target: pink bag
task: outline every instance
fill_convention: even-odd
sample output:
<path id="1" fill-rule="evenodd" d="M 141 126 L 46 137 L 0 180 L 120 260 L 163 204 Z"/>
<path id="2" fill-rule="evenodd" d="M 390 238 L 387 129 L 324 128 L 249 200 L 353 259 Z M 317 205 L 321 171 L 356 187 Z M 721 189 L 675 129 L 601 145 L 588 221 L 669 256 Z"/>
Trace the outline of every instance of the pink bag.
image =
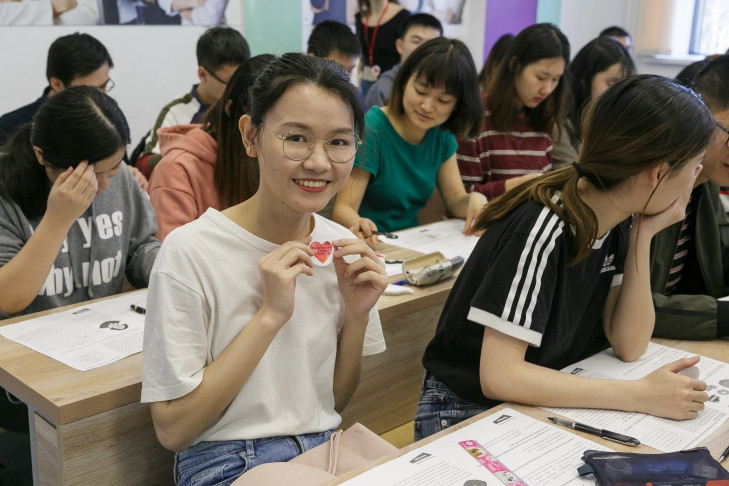
<path id="1" fill-rule="evenodd" d="M 398 449 L 361 424 L 356 423 L 344 431 L 340 430 L 334 433 L 329 441 L 301 454 L 287 462 L 276 462 L 264 464 L 253 468 L 242 475 L 234 482 L 232 486 L 289 486 L 293 484 L 300 486 L 311 486 L 323 484 L 343 474 L 397 451 Z"/>

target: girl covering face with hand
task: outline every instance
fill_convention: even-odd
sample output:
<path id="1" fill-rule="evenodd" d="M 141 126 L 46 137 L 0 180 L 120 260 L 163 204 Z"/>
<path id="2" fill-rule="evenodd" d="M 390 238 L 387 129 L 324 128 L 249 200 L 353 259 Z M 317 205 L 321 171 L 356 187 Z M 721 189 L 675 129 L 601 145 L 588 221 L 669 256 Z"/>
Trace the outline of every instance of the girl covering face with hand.
<path id="1" fill-rule="evenodd" d="M 505 401 L 551 407 L 598 408 L 640 412 L 673 419 L 695 418 L 708 398 L 704 382 L 676 373 L 697 363 L 698 357 L 679 359 L 636 381 L 598 379 L 563 373 L 561 369 L 596 352 L 606 338 L 618 358 L 633 362 L 645 352 L 656 322 L 649 279 L 650 240 L 660 230 L 683 219 L 686 205 L 703 160 L 704 150 L 714 133 L 714 120 L 697 95 L 670 80 L 656 76 L 637 76 L 620 80 L 591 104 L 585 118 L 582 150 L 579 163 L 522 185 L 489 204 L 474 223 L 474 231 L 485 230 L 449 295 L 435 333 L 422 360 L 427 371 L 415 421 L 416 438 L 424 437 Z"/>
<path id="2" fill-rule="evenodd" d="M 0 308 L 0 320 L 20 313 L 30 313 L 115 294 L 121 292 L 125 275 L 134 286 L 146 287 L 160 243 L 153 236 L 157 228 L 155 216 L 149 201 L 122 160 L 129 135 L 127 121 L 115 101 L 94 87 L 75 86 L 63 90 L 46 101 L 35 115 L 32 123 L 20 128 L 0 151 Z"/>
<path id="3" fill-rule="evenodd" d="M 480 114 L 476 69 L 470 53 L 461 41 L 441 37 L 427 41 L 415 50 L 399 69 L 386 107 L 371 107 L 366 116 L 364 149 L 358 153 L 352 175 L 337 198 L 334 209 L 334 220 L 374 242 L 375 231 L 395 231 L 418 225 L 417 213 L 423 208 L 436 186 L 449 213 L 465 220 L 464 232 L 470 228 L 472 221 L 487 200 L 480 194 L 467 194 L 460 179 L 455 154 L 457 146 L 455 136 L 475 135 Z"/>
<path id="4" fill-rule="evenodd" d="M 359 379 L 361 355 L 382 352 L 385 346 L 375 303 L 386 286 L 385 269 L 371 249 L 349 231 L 315 214 L 344 184 L 352 168 L 363 125 L 363 113 L 356 89 L 342 70 L 331 61 L 299 54 L 286 54 L 266 66 L 252 87 L 250 107 L 239 122 L 246 154 L 259 164 L 260 179 L 257 192 L 249 199 L 222 212 L 210 209 L 200 219 L 172 231 L 164 242 L 150 284 L 146 315 L 142 401 L 149 402 L 159 442 L 176 453 L 176 484 L 230 484 L 246 470 L 266 462 L 285 461 L 326 441 L 342 420 L 338 413 L 352 396 Z M 320 267 L 313 249 L 331 248 L 331 264 Z"/>

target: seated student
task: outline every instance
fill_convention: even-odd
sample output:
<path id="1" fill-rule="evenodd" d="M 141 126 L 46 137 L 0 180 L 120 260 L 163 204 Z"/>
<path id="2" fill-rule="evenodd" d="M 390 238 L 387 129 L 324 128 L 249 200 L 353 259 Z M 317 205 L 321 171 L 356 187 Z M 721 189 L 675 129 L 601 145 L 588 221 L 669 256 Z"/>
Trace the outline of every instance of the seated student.
<path id="1" fill-rule="evenodd" d="M 429 40 L 443 35 L 443 28 L 439 20 L 430 14 L 422 13 L 417 13 L 406 18 L 401 27 L 394 46 L 400 55 L 400 62 L 388 70 L 380 74 L 377 80 L 366 93 L 365 102 L 368 109 L 374 106 L 385 106 L 389 97 L 395 77 L 401 65 L 418 46 Z"/>
<path id="2" fill-rule="evenodd" d="M 309 37 L 307 47 L 307 54 L 336 62 L 350 77 L 350 79 L 354 79 L 354 70 L 361 55 L 360 47 L 357 39 L 355 35 L 348 26 L 339 22 L 332 20 L 326 20 L 315 26 Z"/>
<path id="3" fill-rule="evenodd" d="M 21 127 L 5 145 L 0 155 L 0 261 L 0 319 L 20 314 L 40 311 L 121 292 L 124 276 L 135 286 L 145 287 L 160 243 L 154 236 L 157 226 L 153 210 L 146 195 L 134 181 L 122 158 L 130 134 L 126 119 L 116 103 L 110 97 L 91 87 L 80 86 L 65 89 L 44 103 L 34 117 L 32 124 Z"/>
<path id="4" fill-rule="evenodd" d="M 617 26 L 610 26 L 601 31 L 599 35 L 601 37 L 608 37 L 613 39 L 619 43 L 625 48 L 628 53 L 633 53 L 632 39 L 630 35 L 624 28 Z"/>
<path id="5" fill-rule="evenodd" d="M 162 108 L 152 128 L 139 143 L 132 154 L 132 160 L 145 176 L 149 178 L 154 168 L 161 158 L 157 129 L 164 127 L 201 122 L 206 111 L 221 97 L 230 78 L 240 64 L 250 57 L 250 50 L 248 44 L 238 30 L 220 26 L 207 29 L 197 41 L 196 50 L 198 66 L 197 73 L 200 83 L 193 85 L 191 91 L 173 100 Z"/>
<path id="6" fill-rule="evenodd" d="M 17 315 L 45 310 L 121 292 L 125 274 L 132 284 L 139 287 L 146 286 L 160 243 L 153 236 L 156 230 L 156 220 L 147 196 L 135 181 L 122 159 L 129 136 L 127 121 L 116 103 L 97 89 L 85 86 L 74 86 L 61 91 L 43 103 L 31 123 L 19 128 L 0 152 L 0 307 L 0 320 Z M 0 387 L 0 428 L 27 432 L 28 416 L 24 406 L 11 405 L 5 398 L 5 391 Z"/>
<path id="7" fill-rule="evenodd" d="M 222 210 L 237 204 L 251 197 L 258 187 L 258 174 L 257 165 L 245 155 L 237 120 L 245 113 L 244 109 L 249 103 L 249 89 L 258 74 L 275 57 L 271 55 L 258 55 L 244 62 L 232 76 L 223 95 L 208 113 L 202 125 L 182 125 L 160 128 L 158 132 L 163 157 L 153 173 L 150 182 L 149 195 L 158 219 L 157 239 L 163 240 L 174 229 L 198 218 L 209 208 Z"/>
<path id="8" fill-rule="evenodd" d="M 510 45 L 500 69 L 495 72 L 486 91 L 482 94 L 483 122 L 477 138 L 463 139 L 459 141 L 457 158 L 461 176 L 468 192 L 479 192 L 490 198 L 498 196 L 511 189 L 552 169 L 552 143 L 549 135 L 561 118 L 563 99 L 566 88 L 561 80 L 570 58 L 569 44 L 563 33 L 556 27 L 550 24 L 534 24 L 521 31 Z"/>
<path id="9" fill-rule="evenodd" d="M 570 75 L 569 79 L 568 108 L 564 116 L 561 133 L 555 129 L 552 134 L 554 148 L 552 156 L 554 169 L 565 167 L 577 159 L 581 137 L 581 122 L 580 118 L 585 107 L 590 100 L 598 96 L 623 77 L 635 74 L 635 66 L 628 52 L 616 41 L 609 37 L 598 37 L 587 44 L 581 49 L 572 61 L 569 68 Z"/>
<path id="10" fill-rule="evenodd" d="M 508 51 L 509 47 L 515 38 L 516 37 L 512 34 L 507 33 L 499 37 L 492 47 L 484 64 L 479 74 L 479 87 L 482 92 L 486 92 L 490 81 L 496 71 L 499 67 Z"/>
<path id="11" fill-rule="evenodd" d="M 376 231 L 394 231 L 418 225 L 417 213 L 422 209 L 437 186 L 447 209 L 453 216 L 466 219 L 464 231 L 470 228 L 472 221 L 487 201 L 481 194 L 467 194 L 459 177 L 455 154 L 457 146 L 455 136 L 474 135 L 480 114 L 475 66 L 468 48 L 461 41 L 439 37 L 424 43 L 409 56 L 396 76 L 391 96 L 386 107 L 372 107 L 366 114 L 364 150 L 357 154 L 352 175 L 337 196 L 333 219 L 374 243 Z"/>
<path id="12" fill-rule="evenodd" d="M 341 421 L 340 413 L 354 392 L 359 381 L 361 356 L 385 350 L 376 303 L 386 286 L 385 271 L 374 252 L 351 232 L 313 213 L 322 208 L 349 176 L 363 126 L 363 111 L 359 94 L 345 73 L 333 62 L 292 52 L 270 63 L 252 86 L 250 107 L 239 123 L 247 156 L 257 159 L 260 169 L 259 189 L 251 198 L 222 212 L 210 209 L 201 218 L 170 233 L 164 243 L 151 278 L 146 317 L 141 401 L 150 403 L 155 430 L 162 445 L 175 452 L 176 484 L 226 485 L 247 470 L 263 463 L 287 460 L 328 440 Z M 332 243 L 329 263 L 322 267 L 309 242 Z"/>
<path id="13" fill-rule="evenodd" d="M 714 132 L 703 162 L 704 169 L 695 181 L 684 219 L 660 232 L 652 242 L 650 276 L 656 315 L 655 336 L 679 339 L 713 339 L 729 335 L 729 302 L 717 300 L 729 294 L 729 220 L 720 201 L 718 186 L 729 186 L 729 85 L 729 56 L 725 55 L 712 60 L 693 79 L 694 89 L 699 93 L 715 120 Z"/>
<path id="14" fill-rule="evenodd" d="M 422 358 L 426 373 L 415 421 L 416 439 L 430 435 L 504 401 L 540 406 L 612 409 L 641 412 L 673 419 L 694 419 L 708 398 L 705 383 L 676 373 L 699 362 L 697 356 L 672 362 L 639 380 L 629 381 L 589 378 L 564 373 L 558 370 L 594 353 L 605 337 L 618 357 L 626 362 L 638 359 L 648 347 L 655 320 L 648 279 L 650 239 L 663 228 L 681 219 L 694 181 L 700 171 L 705 148 L 713 135 L 714 121 L 697 95 L 672 81 L 658 76 L 635 76 L 621 80 L 590 104 L 585 118 L 580 162 L 522 185 L 488 204 L 474 224 L 474 231 L 485 231 L 448 296 L 435 333 Z"/>

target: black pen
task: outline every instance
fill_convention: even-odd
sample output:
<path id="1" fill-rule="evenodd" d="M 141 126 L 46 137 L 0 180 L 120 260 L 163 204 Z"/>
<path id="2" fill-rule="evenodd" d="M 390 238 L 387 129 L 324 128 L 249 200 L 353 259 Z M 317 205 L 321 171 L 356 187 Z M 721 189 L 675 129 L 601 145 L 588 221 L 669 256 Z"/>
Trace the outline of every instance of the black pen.
<path id="1" fill-rule="evenodd" d="M 719 462 L 723 462 L 729 455 L 729 446 L 728 446 L 721 455 L 719 459 Z"/>
<path id="2" fill-rule="evenodd" d="M 372 234 L 377 235 L 382 235 L 386 237 L 387 238 L 393 239 L 397 239 L 399 235 L 389 232 L 373 231 Z"/>
<path id="3" fill-rule="evenodd" d="M 599 429 L 591 426 L 579 423 L 567 421 L 556 417 L 548 417 L 549 420 L 556 424 L 601 437 L 605 439 L 609 440 L 630 446 L 636 446 L 641 444 L 640 441 L 632 437 L 620 434 L 603 429 Z"/>
<path id="4" fill-rule="evenodd" d="M 139 314 L 144 314 L 146 313 L 146 309 L 144 307 L 133 304 L 130 307 L 131 310 Z"/>

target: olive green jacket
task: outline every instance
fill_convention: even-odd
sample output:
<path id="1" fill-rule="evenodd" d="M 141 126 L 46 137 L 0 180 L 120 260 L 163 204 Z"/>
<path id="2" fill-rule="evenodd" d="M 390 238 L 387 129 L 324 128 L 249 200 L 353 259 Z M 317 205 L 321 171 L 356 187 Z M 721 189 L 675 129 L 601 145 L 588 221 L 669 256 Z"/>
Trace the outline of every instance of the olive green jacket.
<path id="1" fill-rule="evenodd" d="M 706 340 L 729 335 L 729 301 L 716 300 L 726 295 L 729 283 L 729 221 L 720 200 L 718 187 L 708 181 L 700 186 L 701 197 L 696 210 L 696 217 L 694 246 L 705 288 L 698 289 L 696 294 L 685 294 L 663 295 L 682 222 L 677 223 L 663 230 L 654 237 L 651 246 L 651 285 L 656 315 L 656 323 L 653 336 L 678 339 Z"/>

